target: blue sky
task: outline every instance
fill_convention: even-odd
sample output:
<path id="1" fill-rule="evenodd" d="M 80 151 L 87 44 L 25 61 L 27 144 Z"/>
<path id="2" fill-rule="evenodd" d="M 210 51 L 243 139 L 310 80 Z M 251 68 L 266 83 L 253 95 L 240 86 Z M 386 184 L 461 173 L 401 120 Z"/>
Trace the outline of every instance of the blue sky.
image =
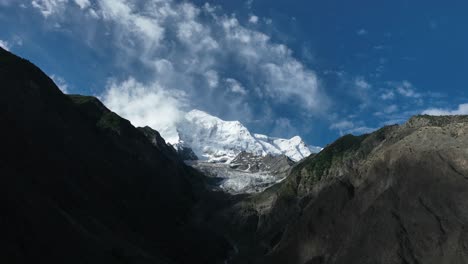
<path id="1" fill-rule="evenodd" d="M 253 132 L 283 137 L 302 136 L 308 144 L 324 146 L 345 133 L 362 134 L 387 124 L 400 123 L 415 114 L 468 114 L 467 75 L 468 63 L 468 3 L 464 1 L 367 1 L 255 0 L 241 1 L 199 0 L 187 1 L 165 0 L 149 1 L 131 0 L 0 0 L 0 45 L 38 65 L 69 93 L 91 94 L 99 97 L 110 108 L 138 125 L 150 125 L 171 138 L 172 128 L 186 111 L 197 108 L 227 120 L 240 120 Z"/>

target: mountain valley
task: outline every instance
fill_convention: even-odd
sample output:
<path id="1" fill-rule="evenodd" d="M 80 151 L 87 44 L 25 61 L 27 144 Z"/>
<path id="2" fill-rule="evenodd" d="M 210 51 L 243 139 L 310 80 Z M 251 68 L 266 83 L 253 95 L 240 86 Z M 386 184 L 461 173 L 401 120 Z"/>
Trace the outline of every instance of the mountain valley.
<path id="1" fill-rule="evenodd" d="M 239 122 L 222 120 L 197 110 L 188 113 L 188 123 L 180 127 L 180 141 L 170 144 L 155 130 L 149 127 L 136 127 L 110 110 L 95 97 L 63 94 L 52 80 L 32 63 L 0 48 L 0 80 L 2 92 L 0 99 L 0 137 L 2 144 L 0 151 L 0 230 L 2 245 L 0 252 L 0 263 L 159 263 L 164 264 L 205 263 L 372 264 L 468 263 L 468 116 L 441 116 L 417 115 L 401 125 L 386 126 L 372 133 L 358 136 L 346 135 L 323 148 L 309 147 L 298 137 L 286 140 L 251 133 Z"/>

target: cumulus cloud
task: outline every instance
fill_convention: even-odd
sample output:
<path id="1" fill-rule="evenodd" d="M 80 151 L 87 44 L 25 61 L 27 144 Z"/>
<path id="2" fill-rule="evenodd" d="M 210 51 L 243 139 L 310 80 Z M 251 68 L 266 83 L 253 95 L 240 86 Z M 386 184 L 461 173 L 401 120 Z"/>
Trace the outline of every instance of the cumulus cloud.
<path id="1" fill-rule="evenodd" d="M 164 89 L 161 85 L 156 82 L 151 83 L 146 85 L 137 81 L 132 77 L 120 83 L 112 81 L 108 84 L 108 88 L 102 98 L 105 105 L 112 110 L 116 112 L 123 117 L 131 121 L 134 126 L 149 126 L 153 128 L 157 128 L 166 140 L 171 143 L 175 143 L 179 140 L 176 129 L 176 125 L 183 117 L 183 112 L 179 109 L 182 109 L 185 96 L 183 92 L 174 90 L 168 91 Z"/>
<path id="2" fill-rule="evenodd" d="M 258 23 L 259 19 L 258 16 L 252 15 L 249 17 L 249 22 L 254 24 Z"/>
<path id="3" fill-rule="evenodd" d="M 320 83 L 315 72 L 297 59 L 288 47 L 275 41 L 268 35 L 260 31 L 259 18 L 251 16 L 245 24 L 241 23 L 234 14 L 228 15 L 224 14 L 221 8 L 207 4 L 199 6 L 184 1 L 162 0 L 154 1 L 132 0 L 97 0 L 91 5 L 89 0 L 34 0 L 33 4 L 50 22 L 56 14 L 59 18 L 60 8 L 74 8 L 73 17 L 67 20 L 67 25 L 74 24 L 75 35 L 83 34 L 91 42 L 88 46 L 99 46 L 106 45 L 106 50 L 112 50 L 108 55 L 114 57 L 115 63 L 129 79 L 120 83 L 114 81 L 107 88 L 104 97 L 110 108 L 138 125 L 150 125 L 159 130 L 167 130 L 168 122 L 154 122 L 149 116 L 165 110 L 161 109 L 146 111 L 141 107 L 126 108 L 116 100 L 116 96 L 121 96 L 131 104 L 140 100 L 136 97 L 141 97 L 145 105 L 150 105 L 146 98 L 152 98 L 157 101 L 164 95 L 168 96 L 175 91 L 182 92 L 188 100 L 181 102 L 180 96 L 169 96 L 174 108 L 168 104 L 160 104 L 168 107 L 167 112 L 174 111 L 174 116 L 179 116 L 180 112 L 194 108 L 202 108 L 215 115 L 238 119 L 247 123 L 251 119 L 264 119 L 265 112 L 276 108 L 271 106 L 278 104 L 286 104 L 295 111 L 312 115 L 321 115 L 329 105 L 329 100 Z M 282 112 L 273 110 L 269 117 L 274 118 L 282 118 Z M 80 19 L 80 14 L 86 18 L 91 11 L 93 15 L 94 20 Z M 91 38 L 87 29 L 92 27 L 104 30 L 94 30 Z M 258 109 L 257 101 L 262 100 L 262 109 Z M 136 111 L 142 111 L 141 116 Z"/>
<path id="4" fill-rule="evenodd" d="M 448 109 L 434 108 L 428 109 L 424 111 L 423 110 L 423 114 L 431 115 L 435 116 L 446 115 L 468 115 L 468 103 L 464 103 L 466 104 L 460 104 L 457 109 L 453 110 Z"/>

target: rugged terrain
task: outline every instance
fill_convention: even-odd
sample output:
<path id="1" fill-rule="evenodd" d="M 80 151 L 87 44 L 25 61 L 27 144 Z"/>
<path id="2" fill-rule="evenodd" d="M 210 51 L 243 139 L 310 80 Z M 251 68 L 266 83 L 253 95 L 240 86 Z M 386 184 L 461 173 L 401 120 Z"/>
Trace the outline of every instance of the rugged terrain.
<path id="1" fill-rule="evenodd" d="M 0 48 L 0 81 L 1 85 L 0 108 L 0 138 L 1 142 L 0 155 L 0 243 L 0 263 L 211 263 L 222 262 L 229 247 L 224 238 L 203 227 L 202 212 L 208 206 L 215 206 L 215 202 L 223 201 L 223 197 L 205 190 L 204 177 L 181 161 L 173 150 L 158 134 L 154 134 L 155 141 L 148 140 L 145 134 L 108 109 L 94 97 L 64 95 L 42 71 L 32 64 Z"/>
<path id="2" fill-rule="evenodd" d="M 94 97 L 63 94 L 43 72 L 32 64 L 0 48 L 0 79 L 2 95 L 0 99 L 0 139 L 2 143 L 0 150 L 0 263 L 218 263 L 359 264 L 384 263 L 420 264 L 468 263 L 468 116 L 415 116 L 403 125 L 388 126 L 368 135 L 342 137 L 315 155 L 311 155 L 295 165 L 283 156 L 261 157 L 242 152 L 230 165 L 230 169 L 250 173 L 258 173 L 266 169 L 287 177 L 282 181 L 257 194 L 230 195 L 208 189 L 212 179 L 185 165 L 183 157 L 154 130 L 147 127 L 138 129 L 108 109 Z"/>
<path id="3" fill-rule="evenodd" d="M 262 193 L 246 199 L 224 213 L 225 220 L 235 226 L 230 234 L 237 239 L 238 253 L 232 259 L 231 263 L 391 263 L 468 263 L 468 116 L 415 116 L 403 125 L 385 127 L 371 134 L 357 137 L 350 135 L 342 137 L 315 156 L 306 159 L 294 168 L 286 180 Z"/>

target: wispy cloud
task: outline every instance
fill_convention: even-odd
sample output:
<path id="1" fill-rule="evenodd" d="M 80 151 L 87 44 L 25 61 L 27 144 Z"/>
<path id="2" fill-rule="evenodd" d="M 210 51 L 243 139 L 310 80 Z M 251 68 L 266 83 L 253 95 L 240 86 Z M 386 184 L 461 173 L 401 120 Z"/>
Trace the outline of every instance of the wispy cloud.
<path id="1" fill-rule="evenodd" d="M 50 77 L 63 93 L 69 93 L 69 86 L 65 79 L 61 77 L 54 74 L 50 75 Z"/>
<path id="2" fill-rule="evenodd" d="M 227 78 L 229 79 L 226 79 L 226 83 L 229 88 L 231 92 L 236 93 L 243 95 L 246 95 L 247 93 L 246 89 L 236 80 L 231 78 Z"/>
<path id="3" fill-rule="evenodd" d="M 0 47 L 8 51 L 9 51 L 10 47 L 10 45 L 7 41 L 1 40 L 0 41 Z"/>
<path id="4" fill-rule="evenodd" d="M 190 103 L 180 103 L 178 97 L 171 97 L 178 109 L 168 108 L 176 113 L 194 108 L 201 108 L 217 115 L 239 119 L 260 119 L 277 104 L 289 104 L 295 111 L 312 115 L 322 115 L 330 104 L 330 100 L 321 86 L 316 73 L 296 58 L 288 47 L 275 41 L 260 29 L 268 27 L 269 18 L 262 18 L 252 15 L 244 23 L 233 14 L 224 14 L 222 8 L 208 4 L 197 6 L 191 3 L 168 0 L 151 1 L 129 0 L 97 0 L 92 2 L 87 0 L 35 0 L 31 3 L 46 19 L 46 23 L 64 22 L 63 15 L 72 14 L 65 22 L 77 36 L 85 36 L 91 47 L 104 45 L 113 50 L 109 54 L 115 57 L 115 64 L 124 69 L 126 76 L 115 76 L 109 90 L 102 95 L 105 102 L 115 102 L 113 97 L 131 94 L 132 100 L 128 100 L 128 104 L 139 103 L 138 96 L 166 94 L 170 91 L 182 91 L 185 97 L 190 99 Z M 164 130 L 161 124 L 129 113 L 123 105 L 115 103 L 110 108 L 132 120 L 137 119 L 140 126 L 142 120 L 160 130 Z M 263 100 L 262 108 L 253 110 L 254 101 Z M 270 114 L 274 118 L 281 118 L 282 114 L 279 110 Z M 89 32 L 86 28 L 102 28 Z M 138 93 L 132 93 L 130 89 L 137 89 Z M 142 91 L 137 87 L 145 87 Z M 155 119 L 161 115 L 155 115 Z"/>
<path id="5" fill-rule="evenodd" d="M 415 91 L 414 87 L 413 86 L 410 82 L 405 80 L 400 83 L 397 83 L 395 89 L 396 87 L 396 91 L 401 95 L 406 97 L 419 98 L 421 97 L 421 94 Z"/>
<path id="6" fill-rule="evenodd" d="M 424 114 L 437 116 L 444 115 L 468 115 L 468 103 L 464 103 L 466 104 L 462 104 L 458 105 L 457 109 L 451 110 L 452 109 L 433 108 L 428 109 L 422 112 Z"/>
<path id="7" fill-rule="evenodd" d="M 91 4 L 89 0 L 74 0 L 75 3 L 82 9 L 84 9 L 90 6 Z"/>
<path id="8" fill-rule="evenodd" d="M 330 129 L 339 131 L 340 135 L 349 134 L 359 135 L 372 132 L 373 131 L 377 129 L 366 126 L 361 123 L 356 123 L 352 121 L 348 120 L 343 120 L 335 123 L 330 126 Z"/>
<path id="9" fill-rule="evenodd" d="M 43 16 L 47 18 L 51 15 L 63 12 L 63 10 L 68 2 L 68 0 L 33 0 L 31 3 L 33 7 L 38 9 Z"/>
<path id="10" fill-rule="evenodd" d="M 395 95 L 395 93 L 391 90 L 385 90 L 380 96 L 381 99 L 384 100 L 389 100 L 394 99 Z"/>
<path id="11" fill-rule="evenodd" d="M 362 28 L 358 30 L 357 29 L 356 34 L 359 36 L 367 35 L 368 33 L 368 31 L 366 29 Z"/>

